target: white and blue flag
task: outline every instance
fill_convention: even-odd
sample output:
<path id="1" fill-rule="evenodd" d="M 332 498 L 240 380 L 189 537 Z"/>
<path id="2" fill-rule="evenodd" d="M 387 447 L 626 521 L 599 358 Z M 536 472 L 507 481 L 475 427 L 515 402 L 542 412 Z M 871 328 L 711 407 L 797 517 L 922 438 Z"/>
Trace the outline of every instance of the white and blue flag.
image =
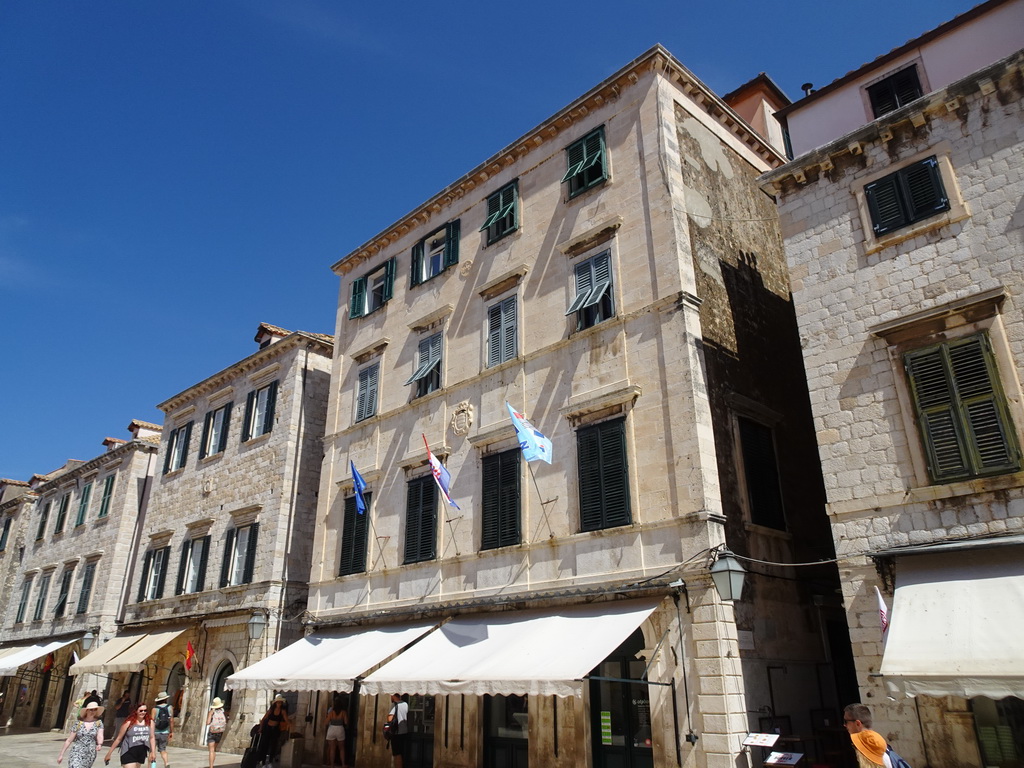
<path id="1" fill-rule="evenodd" d="M 539 459 L 551 464 L 552 460 L 552 444 L 550 440 L 533 426 L 524 415 L 514 410 L 511 405 L 506 402 L 507 407 L 515 428 L 524 459 L 528 462 L 535 459 Z"/>

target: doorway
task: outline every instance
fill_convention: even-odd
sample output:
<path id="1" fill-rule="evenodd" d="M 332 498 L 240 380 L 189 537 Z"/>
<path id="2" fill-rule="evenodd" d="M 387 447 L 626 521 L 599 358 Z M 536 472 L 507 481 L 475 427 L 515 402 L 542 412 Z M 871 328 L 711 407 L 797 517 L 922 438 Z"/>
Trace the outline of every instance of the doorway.
<path id="1" fill-rule="evenodd" d="M 641 680 L 646 664 L 636 656 L 644 647 L 643 633 L 638 629 L 591 673 L 590 690 L 591 730 L 595 768 L 654 768 L 648 684 L 644 682 L 631 682 Z"/>
<path id="2" fill-rule="evenodd" d="M 407 743 L 407 754 L 403 763 L 405 768 L 432 768 L 433 763 L 435 714 L 435 696 L 408 695 L 408 723 L 409 731 Z"/>
<path id="3" fill-rule="evenodd" d="M 490 768 L 528 768 L 528 699 L 524 696 L 485 695 L 484 700 L 484 764 Z"/>

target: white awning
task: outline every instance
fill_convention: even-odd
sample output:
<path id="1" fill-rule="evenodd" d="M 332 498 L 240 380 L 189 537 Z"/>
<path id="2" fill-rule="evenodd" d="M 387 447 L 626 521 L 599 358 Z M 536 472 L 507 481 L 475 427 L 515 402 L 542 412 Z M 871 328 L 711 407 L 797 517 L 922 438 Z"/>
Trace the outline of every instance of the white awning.
<path id="1" fill-rule="evenodd" d="M 428 621 L 369 628 L 361 627 L 315 633 L 228 677 L 225 686 L 230 689 L 307 691 L 320 690 L 350 692 L 353 688 L 353 681 L 367 671 L 414 642 L 436 626 L 437 622 Z"/>
<path id="2" fill-rule="evenodd" d="M 73 638 L 68 640 L 55 640 L 43 643 L 39 643 L 28 646 L 24 646 L 13 652 L 0 657 L 0 677 L 12 675 L 16 673 L 19 667 L 33 661 L 73 642 L 79 638 Z"/>
<path id="3" fill-rule="evenodd" d="M 115 672 L 136 671 L 151 656 L 182 633 L 184 629 L 115 636 L 78 662 L 70 667 L 69 672 L 73 675 L 89 673 L 110 674 Z"/>
<path id="4" fill-rule="evenodd" d="M 560 607 L 538 610 L 481 614 L 453 619 L 366 678 L 361 684 L 360 693 L 470 694 L 578 696 L 582 694 L 585 677 L 648 618 L 662 600 L 657 598 Z"/>
<path id="5" fill-rule="evenodd" d="M 918 695 L 1004 698 L 1010 696 L 1024 698 L 1024 653 L 1020 653 L 1024 630 L 1024 552 L 1018 545 L 923 554 L 908 554 L 897 558 L 896 589 L 885 650 L 880 672 L 890 691 Z"/>

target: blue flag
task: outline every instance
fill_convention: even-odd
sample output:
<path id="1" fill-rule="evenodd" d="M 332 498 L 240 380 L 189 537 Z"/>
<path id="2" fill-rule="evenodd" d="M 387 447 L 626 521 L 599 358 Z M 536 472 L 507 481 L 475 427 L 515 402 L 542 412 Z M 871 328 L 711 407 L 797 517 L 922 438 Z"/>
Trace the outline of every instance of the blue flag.
<path id="1" fill-rule="evenodd" d="M 350 460 L 353 483 L 354 483 L 356 509 L 358 514 L 365 514 L 366 510 L 366 505 L 363 492 L 366 488 L 366 483 L 355 467 L 354 462 Z"/>
<path id="2" fill-rule="evenodd" d="M 524 459 L 528 462 L 535 459 L 539 459 L 551 464 L 552 460 L 552 444 L 550 440 L 534 427 L 524 415 L 516 411 L 506 402 L 507 407 L 515 428 Z"/>

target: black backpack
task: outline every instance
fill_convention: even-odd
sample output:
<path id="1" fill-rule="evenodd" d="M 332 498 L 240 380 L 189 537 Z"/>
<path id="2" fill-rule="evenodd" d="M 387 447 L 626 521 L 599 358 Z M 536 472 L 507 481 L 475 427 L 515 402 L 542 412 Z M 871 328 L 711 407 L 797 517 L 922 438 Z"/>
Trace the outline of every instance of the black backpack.
<path id="1" fill-rule="evenodd" d="M 168 707 L 166 705 L 157 708 L 157 716 L 155 720 L 155 726 L 157 731 L 165 731 L 169 729 L 171 720 Z"/>

